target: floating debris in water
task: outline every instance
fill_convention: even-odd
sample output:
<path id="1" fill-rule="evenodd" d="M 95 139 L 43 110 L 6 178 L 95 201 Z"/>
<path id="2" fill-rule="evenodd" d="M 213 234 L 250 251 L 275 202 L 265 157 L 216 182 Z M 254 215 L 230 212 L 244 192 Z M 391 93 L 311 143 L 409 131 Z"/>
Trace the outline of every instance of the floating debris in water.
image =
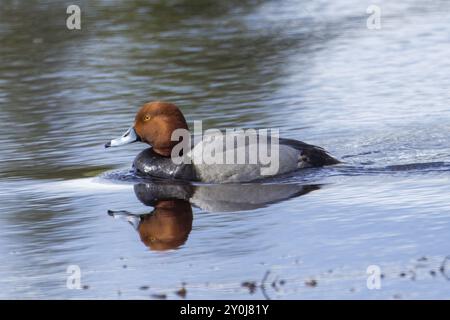
<path id="1" fill-rule="evenodd" d="M 88 285 L 84 285 L 83 284 L 82 289 L 85 290 L 89 289 L 89 286 Z"/>
<path id="2" fill-rule="evenodd" d="M 152 294 L 152 297 L 156 299 L 167 299 L 167 295 L 165 294 Z"/>
<path id="3" fill-rule="evenodd" d="M 285 280 L 281 280 L 275 279 L 271 284 L 272 288 L 276 291 L 278 292 L 280 288 L 279 287 L 279 286 L 283 286 L 286 282 Z"/>
<path id="4" fill-rule="evenodd" d="M 145 285 L 138 288 L 141 290 L 148 290 L 149 288 L 150 287 Z"/>
<path id="5" fill-rule="evenodd" d="M 448 274 L 447 276 L 446 270 L 446 266 L 449 259 L 450 261 L 450 256 L 446 256 L 442 262 L 440 267 L 439 270 L 444 277 L 448 280 L 450 280 L 450 278 Z"/>
<path id="6" fill-rule="evenodd" d="M 427 257 L 424 256 L 420 258 L 419 257 L 418 261 L 423 262 L 428 260 Z"/>
<path id="7" fill-rule="evenodd" d="M 318 283 L 317 280 L 313 279 L 305 281 L 305 285 L 309 287 L 316 287 Z"/>
<path id="8" fill-rule="evenodd" d="M 182 298 L 184 299 L 185 298 L 187 294 L 187 290 L 185 289 L 184 284 L 183 284 L 182 288 L 176 291 L 175 294 L 176 294 Z"/>
<path id="9" fill-rule="evenodd" d="M 246 288 L 248 289 L 250 294 L 251 294 L 255 293 L 257 286 L 255 282 L 253 281 L 249 282 L 251 281 L 246 281 L 241 284 L 241 286 Z"/>

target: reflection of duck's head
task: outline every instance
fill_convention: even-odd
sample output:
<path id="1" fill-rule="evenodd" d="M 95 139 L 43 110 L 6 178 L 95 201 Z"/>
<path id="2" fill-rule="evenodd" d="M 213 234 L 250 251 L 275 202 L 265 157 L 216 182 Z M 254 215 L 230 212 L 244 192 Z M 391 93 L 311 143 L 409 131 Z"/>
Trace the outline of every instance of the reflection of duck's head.
<path id="1" fill-rule="evenodd" d="M 137 230 L 143 243 L 151 249 L 154 250 L 166 250 L 176 248 L 185 243 L 192 228 L 192 224 L 193 218 L 191 205 L 186 200 L 173 199 L 171 200 L 160 200 L 155 205 L 155 209 L 151 214 L 143 215 L 138 226 Z"/>

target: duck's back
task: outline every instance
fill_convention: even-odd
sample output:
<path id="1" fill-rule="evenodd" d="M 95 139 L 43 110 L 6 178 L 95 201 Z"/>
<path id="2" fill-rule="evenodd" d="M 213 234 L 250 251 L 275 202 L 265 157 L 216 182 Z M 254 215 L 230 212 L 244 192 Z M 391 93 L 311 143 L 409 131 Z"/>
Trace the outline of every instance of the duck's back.
<path id="1" fill-rule="evenodd" d="M 259 135 L 247 135 L 243 133 L 226 133 L 228 134 L 208 135 L 203 137 L 202 141 L 198 142 L 187 156 L 192 160 L 197 179 L 206 182 L 218 182 L 223 183 L 251 181 L 289 172 L 302 168 L 335 164 L 339 162 L 327 154 L 322 148 L 307 144 L 303 142 L 291 139 L 276 139 L 267 143 L 267 136 Z M 230 145 L 226 140 L 237 142 Z M 243 141 L 240 145 L 237 141 Z"/>

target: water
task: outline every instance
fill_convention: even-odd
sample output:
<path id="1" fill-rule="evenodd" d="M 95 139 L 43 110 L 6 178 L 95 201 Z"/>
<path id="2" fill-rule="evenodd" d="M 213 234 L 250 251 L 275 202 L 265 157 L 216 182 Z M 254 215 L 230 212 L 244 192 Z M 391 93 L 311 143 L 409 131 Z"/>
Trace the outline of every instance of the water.
<path id="1" fill-rule="evenodd" d="M 0 10 L 0 214 L 0 298 L 155 298 L 162 294 L 171 299 L 182 298 L 175 293 L 185 284 L 188 298 L 224 299 L 373 298 L 448 298 L 449 255 L 450 199 L 450 110 L 448 104 L 450 96 L 450 46 L 449 3 L 445 1 L 377 1 L 382 10 L 382 30 L 368 30 L 366 9 L 372 1 L 229 1 L 215 5 L 212 1 L 75 1 L 82 9 L 82 31 L 68 31 L 65 27 L 65 5 L 54 1 L 4 1 Z M 346 163 L 335 167 L 303 171 L 262 184 L 227 187 L 199 185 L 192 187 L 116 178 L 127 172 L 135 155 L 146 146 L 139 144 L 104 151 L 103 143 L 123 132 L 130 124 L 138 106 L 160 98 L 180 105 L 189 123 L 202 119 L 206 128 L 280 128 L 282 135 L 322 146 Z M 153 211 L 151 193 L 166 192 L 179 198 L 167 209 L 159 209 L 137 230 L 137 216 Z M 383 274 L 380 290 L 368 290 L 366 269 L 377 264 Z M 66 285 L 69 265 L 79 265 L 83 290 L 69 290 Z M 256 291 L 252 294 L 244 282 L 256 283 Z"/>

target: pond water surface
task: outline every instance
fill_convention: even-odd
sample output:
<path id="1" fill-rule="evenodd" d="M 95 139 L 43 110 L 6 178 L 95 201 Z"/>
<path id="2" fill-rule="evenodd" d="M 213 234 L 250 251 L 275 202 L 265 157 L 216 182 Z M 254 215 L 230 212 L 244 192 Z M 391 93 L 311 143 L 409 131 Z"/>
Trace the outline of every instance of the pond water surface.
<path id="1" fill-rule="evenodd" d="M 448 1 L 376 1 L 382 10 L 381 31 L 366 28 L 367 8 L 373 2 L 364 0 L 314 1 L 72 1 L 82 9 L 82 30 L 70 31 L 65 27 L 66 4 L 58 1 L 4 1 L 0 11 L 0 298 L 117 298 L 122 299 L 181 298 L 176 291 L 185 286 L 187 298 L 198 299 L 449 298 L 450 256 L 450 30 Z M 149 100 L 168 100 L 181 107 L 188 121 L 203 120 L 204 128 L 279 128 L 281 135 L 324 147 L 345 163 L 334 167 L 304 170 L 263 184 L 186 186 L 159 181 L 142 181 L 114 178 L 129 170 L 135 155 L 146 146 L 140 143 L 106 151 L 102 145 L 128 128 L 138 107 Z M 382 273 L 380 290 L 368 290 L 366 269 L 375 264 Z M 83 290 L 67 289 L 68 266 L 79 266 Z M 174 201 L 155 201 L 160 193 L 173 195 Z"/>

